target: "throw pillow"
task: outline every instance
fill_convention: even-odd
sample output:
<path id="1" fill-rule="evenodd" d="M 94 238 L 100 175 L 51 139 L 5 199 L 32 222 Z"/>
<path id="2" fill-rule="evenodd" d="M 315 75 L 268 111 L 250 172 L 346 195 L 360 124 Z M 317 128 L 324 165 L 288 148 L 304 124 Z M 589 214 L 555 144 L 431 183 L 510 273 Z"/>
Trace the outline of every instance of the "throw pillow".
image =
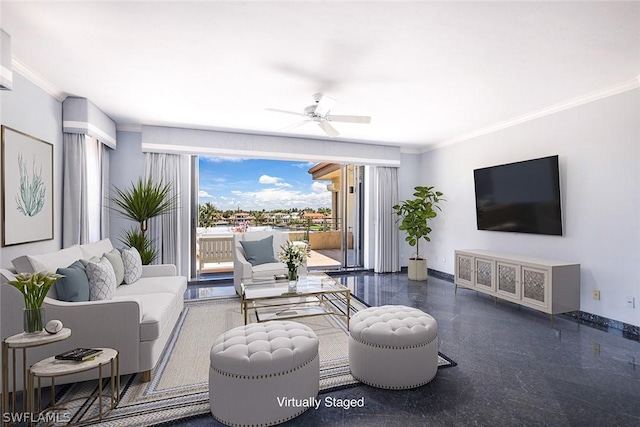
<path id="1" fill-rule="evenodd" d="M 137 249 L 133 247 L 129 248 L 123 249 L 121 254 L 124 267 L 124 283 L 129 284 L 133 283 L 141 277 L 142 273 L 142 262 L 141 257 Z"/>
<path id="2" fill-rule="evenodd" d="M 247 241 L 239 241 L 244 250 L 247 261 L 254 266 L 267 263 L 278 262 L 274 257 L 273 248 L 273 235 L 261 240 Z"/>
<path id="3" fill-rule="evenodd" d="M 88 278 L 84 266 L 80 261 L 76 261 L 67 268 L 58 268 L 56 273 L 64 276 L 55 282 L 55 289 L 59 300 L 71 302 L 89 301 L 90 295 L 90 287 Z"/>
<path id="4" fill-rule="evenodd" d="M 109 252 L 104 253 L 104 255 L 111 264 L 115 273 L 116 281 L 116 287 L 123 283 L 125 270 L 122 257 L 120 253 L 117 249 L 114 249 Z"/>
<path id="5" fill-rule="evenodd" d="M 116 286 L 116 282 L 115 273 L 111 264 L 107 258 L 103 257 L 97 262 L 89 261 L 86 265 L 86 270 L 90 288 L 90 300 L 108 300 L 112 299 Z"/>

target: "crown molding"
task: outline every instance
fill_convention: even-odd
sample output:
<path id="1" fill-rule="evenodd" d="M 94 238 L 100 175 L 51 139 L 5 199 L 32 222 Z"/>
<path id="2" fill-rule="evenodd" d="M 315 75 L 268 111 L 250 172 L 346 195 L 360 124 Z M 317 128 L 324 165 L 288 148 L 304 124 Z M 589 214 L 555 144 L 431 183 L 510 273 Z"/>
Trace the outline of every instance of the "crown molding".
<path id="1" fill-rule="evenodd" d="M 424 149 L 422 153 L 434 150 L 465 141 L 484 135 L 540 118 L 573 108 L 602 99 L 639 88 L 640 88 L 640 74 L 633 79 L 598 90 L 551 106 L 538 111 L 508 120 L 489 127 L 484 128 L 443 141 L 430 146 Z"/>
<path id="2" fill-rule="evenodd" d="M 50 95 L 60 102 L 64 101 L 67 96 L 66 93 L 34 71 L 21 61 L 14 56 L 12 59 L 12 68 L 18 73 Z"/>
<path id="3" fill-rule="evenodd" d="M 142 125 L 138 124 L 117 124 L 116 129 L 118 131 L 124 132 L 128 132 L 141 133 L 142 131 Z"/>

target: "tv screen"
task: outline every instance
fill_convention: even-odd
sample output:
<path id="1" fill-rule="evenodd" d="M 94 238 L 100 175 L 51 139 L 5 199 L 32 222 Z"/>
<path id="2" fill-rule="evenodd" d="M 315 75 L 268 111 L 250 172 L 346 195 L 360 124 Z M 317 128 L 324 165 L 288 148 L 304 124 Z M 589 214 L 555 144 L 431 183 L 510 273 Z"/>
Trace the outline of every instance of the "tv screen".
<path id="1" fill-rule="evenodd" d="M 558 155 L 473 170 L 474 171 L 477 225 L 478 230 L 486 230 L 555 235 L 562 235 L 562 222 L 559 179 Z"/>

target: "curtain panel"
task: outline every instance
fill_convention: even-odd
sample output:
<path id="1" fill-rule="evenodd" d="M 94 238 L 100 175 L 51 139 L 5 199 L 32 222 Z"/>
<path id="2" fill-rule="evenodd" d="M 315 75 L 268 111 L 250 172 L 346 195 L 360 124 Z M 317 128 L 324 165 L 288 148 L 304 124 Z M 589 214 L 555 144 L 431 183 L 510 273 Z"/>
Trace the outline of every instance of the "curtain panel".
<path id="1" fill-rule="evenodd" d="M 398 182 L 398 168 L 392 167 L 377 167 L 375 171 L 375 202 L 374 206 L 375 224 L 374 249 L 374 272 L 379 273 L 383 273 L 396 272 L 400 271 L 399 250 L 400 252 L 399 239 L 399 230 L 396 221 L 396 216 L 393 211 L 392 207 L 399 203 Z"/>
<path id="2" fill-rule="evenodd" d="M 181 271 L 182 245 L 182 235 L 180 225 L 180 213 L 178 208 L 172 212 L 149 219 L 148 233 L 158 254 L 154 264 L 174 264 L 179 272 Z M 156 183 L 172 184 L 170 192 L 172 196 L 178 196 L 182 185 L 181 181 L 182 167 L 181 156 L 176 154 L 146 153 L 145 165 L 145 176 L 152 179 Z"/>
<path id="3" fill-rule="evenodd" d="M 63 138 L 63 199 L 62 232 L 63 248 L 78 244 L 89 243 L 89 231 L 87 194 L 86 162 L 85 149 L 85 135 L 64 133 Z"/>

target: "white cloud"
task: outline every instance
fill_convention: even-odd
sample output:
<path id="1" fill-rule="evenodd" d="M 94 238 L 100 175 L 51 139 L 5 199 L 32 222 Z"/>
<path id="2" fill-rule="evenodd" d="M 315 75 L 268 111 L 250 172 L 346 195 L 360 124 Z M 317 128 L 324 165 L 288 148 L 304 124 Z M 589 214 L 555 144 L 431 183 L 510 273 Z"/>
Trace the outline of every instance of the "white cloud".
<path id="1" fill-rule="evenodd" d="M 291 185 L 285 182 L 282 178 L 269 176 L 270 175 L 261 175 L 259 179 L 259 183 L 264 184 L 270 184 L 274 185 L 278 187 L 291 187 Z"/>
<path id="2" fill-rule="evenodd" d="M 278 209 L 303 208 L 310 207 L 316 209 L 320 207 L 331 207 L 331 194 L 326 191 L 322 193 L 316 192 L 307 193 L 281 188 L 270 188 L 257 191 L 243 191 L 235 190 L 231 192 L 236 198 L 231 206 L 228 202 L 218 204 L 221 208 L 228 209 L 234 209 L 238 207 L 247 210 L 260 210 L 264 209 L 268 211 Z"/>
<path id="3" fill-rule="evenodd" d="M 198 197 L 201 198 L 210 198 L 214 197 L 214 196 L 210 194 L 203 190 L 199 190 Z"/>
<path id="4" fill-rule="evenodd" d="M 318 193 L 324 193 L 328 191 L 327 188 L 328 182 L 315 181 L 311 184 L 311 188 L 313 192 Z"/>

